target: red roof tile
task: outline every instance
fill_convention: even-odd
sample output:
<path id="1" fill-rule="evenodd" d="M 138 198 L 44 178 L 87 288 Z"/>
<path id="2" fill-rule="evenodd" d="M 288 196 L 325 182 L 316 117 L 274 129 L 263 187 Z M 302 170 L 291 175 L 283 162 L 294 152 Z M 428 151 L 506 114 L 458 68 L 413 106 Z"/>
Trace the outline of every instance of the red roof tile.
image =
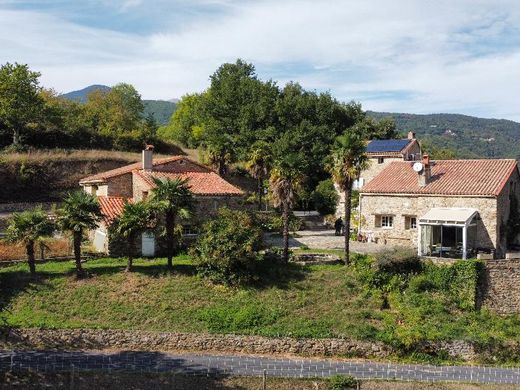
<path id="1" fill-rule="evenodd" d="M 152 189 L 155 185 L 151 177 L 170 179 L 180 178 L 187 179 L 191 190 L 195 195 L 202 196 L 237 196 L 244 195 L 242 191 L 225 180 L 214 172 L 190 172 L 178 173 L 159 171 L 146 172 L 142 171 L 135 171 Z"/>
<path id="2" fill-rule="evenodd" d="M 122 197 L 103 196 L 99 196 L 98 199 L 100 206 L 106 222 L 109 224 L 113 222 L 122 212 L 126 201 L 131 203 L 134 199 L 126 199 Z"/>
<path id="3" fill-rule="evenodd" d="M 391 163 L 378 175 L 362 188 L 361 193 L 415 194 L 452 195 L 497 196 L 500 192 L 515 169 L 518 169 L 516 160 L 500 159 L 490 159 L 488 160 L 440 160 L 431 162 L 431 180 L 426 186 L 420 187 L 418 181 L 418 174 L 412 168 L 413 162 L 400 161 Z"/>
<path id="4" fill-rule="evenodd" d="M 130 173 L 133 171 L 142 167 L 142 162 L 137 162 L 132 164 L 100 173 L 86 177 L 80 180 L 80 184 L 95 182 L 104 181 L 110 178 Z M 153 166 L 159 166 L 166 163 L 186 158 L 183 156 L 174 156 L 158 159 L 153 160 Z"/>

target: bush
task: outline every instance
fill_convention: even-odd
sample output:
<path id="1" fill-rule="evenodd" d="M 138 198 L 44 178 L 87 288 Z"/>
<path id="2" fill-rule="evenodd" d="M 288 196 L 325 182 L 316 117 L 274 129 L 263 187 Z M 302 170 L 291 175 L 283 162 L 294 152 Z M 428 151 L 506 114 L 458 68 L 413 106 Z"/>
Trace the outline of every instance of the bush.
<path id="1" fill-rule="evenodd" d="M 336 390 L 355 389 L 357 386 L 357 381 L 354 377 L 350 376 L 336 375 L 331 377 L 330 377 L 328 381 L 327 388 L 329 390 Z"/>
<path id="2" fill-rule="evenodd" d="M 273 232 L 277 232 L 282 233 L 283 227 L 283 220 L 280 214 L 260 212 L 255 214 L 256 225 L 261 227 L 262 231 Z M 293 232 L 300 230 L 303 225 L 303 222 L 301 218 L 295 216 L 291 213 L 289 216 L 289 230 Z"/>
<path id="3" fill-rule="evenodd" d="M 395 248 L 382 251 L 375 256 L 375 264 L 377 271 L 393 274 L 399 274 L 415 272 L 419 272 L 421 269 L 421 262 L 416 253 L 413 249 L 401 247 L 395 247 Z"/>
<path id="4" fill-rule="evenodd" d="M 312 196 L 316 210 L 322 215 L 335 214 L 339 200 L 339 196 L 337 192 L 331 179 L 330 179 L 319 182 L 319 183 L 313 193 Z"/>
<path id="5" fill-rule="evenodd" d="M 262 233 L 260 229 L 255 226 L 253 219 L 247 212 L 222 208 L 218 213 L 217 217 L 205 224 L 201 235 L 191 253 L 200 275 L 207 277 L 214 282 L 230 285 L 243 283 L 251 280 L 254 274 L 255 266 L 260 257 L 258 251 L 261 245 Z"/>

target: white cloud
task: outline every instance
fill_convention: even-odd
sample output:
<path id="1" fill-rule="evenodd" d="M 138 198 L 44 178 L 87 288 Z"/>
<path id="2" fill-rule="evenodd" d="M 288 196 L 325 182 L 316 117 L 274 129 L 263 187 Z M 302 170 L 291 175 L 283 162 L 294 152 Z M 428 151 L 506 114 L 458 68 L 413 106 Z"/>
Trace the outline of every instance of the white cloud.
<path id="1" fill-rule="evenodd" d="M 263 72 L 259 77 L 300 81 L 305 87 L 329 90 L 342 99 L 360 98 L 366 108 L 397 111 L 420 112 L 459 111 L 465 113 L 520 119 L 517 92 L 520 88 L 520 5 L 513 1 L 458 0 L 423 1 L 403 0 L 391 2 L 383 0 L 363 1 L 276 1 L 236 2 L 225 0 L 201 0 L 196 3 L 222 7 L 226 12 L 197 14 L 180 28 L 173 23 L 161 32 L 143 36 L 85 27 L 65 21 L 55 16 L 25 11 L 0 11 L 0 62 L 11 61 L 26 62 L 43 73 L 42 80 L 62 92 L 94 83 L 113 84 L 120 81 L 132 82 L 146 98 L 170 98 L 207 87 L 209 76 L 220 63 L 241 57 L 256 64 Z M 140 0 L 118 1 L 122 10 L 129 12 L 140 4 Z"/>

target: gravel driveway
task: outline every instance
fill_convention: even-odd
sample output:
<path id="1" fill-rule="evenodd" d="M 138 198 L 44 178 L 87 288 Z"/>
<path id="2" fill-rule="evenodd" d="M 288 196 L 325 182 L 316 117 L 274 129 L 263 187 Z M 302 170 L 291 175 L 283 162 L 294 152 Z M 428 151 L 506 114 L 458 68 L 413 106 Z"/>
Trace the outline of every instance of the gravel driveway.
<path id="1" fill-rule="evenodd" d="M 343 236 L 335 236 L 334 230 L 319 230 L 315 231 L 307 230 L 297 232 L 297 237 L 290 236 L 289 245 L 291 249 L 295 249 L 304 246 L 314 249 L 343 249 L 344 244 L 344 240 Z M 353 252 L 367 254 L 377 253 L 388 247 L 388 245 L 369 243 L 363 243 L 355 241 L 350 241 L 350 248 Z M 264 237 L 265 243 L 270 246 L 281 246 L 284 244 L 281 236 L 277 234 L 267 233 Z"/>

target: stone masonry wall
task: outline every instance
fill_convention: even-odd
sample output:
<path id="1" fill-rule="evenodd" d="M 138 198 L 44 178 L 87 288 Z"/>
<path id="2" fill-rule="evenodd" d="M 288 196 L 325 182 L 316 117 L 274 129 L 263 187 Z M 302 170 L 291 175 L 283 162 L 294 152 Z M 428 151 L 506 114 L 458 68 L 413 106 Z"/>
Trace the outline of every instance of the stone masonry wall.
<path id="1" fill-rule="evenodd" d="M 401 195 L 382 195 L 362 194 L 361 199 L 361 213 L 366 222 L 362 229 L 364 233 L 371 231 L 374 236 L 389 243 L 413 247 L 417 248 L 417 229 L 405 229 L 405 216 L 415 216 L 419 218 L 432 208 L 437 207 L 459 207 L 474 208 L 478 210 L 481 219 L 477 224 L 477 238 L 478 246 L 492 249 L 496 247 L 497 200 L 493 198 L 464 197 Z M 393 228 L 376 227 L 376 215 L 394 215 L 394 224 Z"/>
<path id="2" fill-rule="evenodd" d="M 514 259 L 512 260 L 488 260 L 485 265 L 485 270 L 482 279 L 479 294 L 479 302 L 480 306 L 484 306 L 498 313 L 503 314 L 520 313 L 520 259 Z"/>
<path id="3" fill-rule="evenodd" d="M 163 352 L 182 351 L 192 351 L 228 353 L 317 356 L 336 356 L 366 358 L 386 358 L 392 353 L 397 353 L 392 348 L 381 343 L 342 339 L 317 339 L 271 338 L 255 336 L 154 332 L 115 330 L 78 329 L 11 329 L 0 333 L 0 349 L 13 349 L 92 350 L 159 351 Z M 450 356 L 472 361 L 476 357 L 475 350 L 471 344 L 463 341 L 452 341 L 426 345 L 421 348 L 425 351 L 444 351 Z"/>

